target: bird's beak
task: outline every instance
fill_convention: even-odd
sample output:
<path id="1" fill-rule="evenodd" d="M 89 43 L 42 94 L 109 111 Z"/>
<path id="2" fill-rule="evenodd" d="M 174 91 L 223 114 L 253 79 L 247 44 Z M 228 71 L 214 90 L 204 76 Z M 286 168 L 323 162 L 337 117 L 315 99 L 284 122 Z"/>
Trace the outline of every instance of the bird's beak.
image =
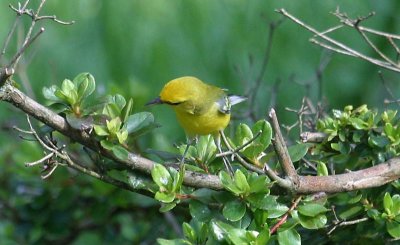
<path id="1" fill-rule="evenodd" d="M 161 97 L 158 97 L 153 100 L 146 103 L 145 106 L 147 106 L 155 104 L 161 104 L 164 102 L 159 98 Z"/>

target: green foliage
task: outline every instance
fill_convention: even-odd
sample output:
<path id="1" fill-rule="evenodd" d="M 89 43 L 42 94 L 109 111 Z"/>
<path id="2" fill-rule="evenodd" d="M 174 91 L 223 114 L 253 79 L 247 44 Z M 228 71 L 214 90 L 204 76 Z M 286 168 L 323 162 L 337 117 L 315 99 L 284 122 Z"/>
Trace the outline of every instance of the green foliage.
<path id="1" fill-rule="evenodd" d="M 245 124 L 239 124 L 236 130 L 235 137 L 235 142 L 234 142 L 237 147 L 241 146 L 246 145 L 240 152 L 245 156 L 251 160 L 252 162 L 257 164 L 260 156 L 266 149 L 270 145 L 272 136 L 272 129 L 269 123 L 265 120 L 260 120 L 254 124 L 251 128 Z"/>
<path id="2" fill-rule="evenodd" d="M 54 85 L 50 87 L 43 87 L 43 94 L 45 98 L 52 102 L 52 107 L 53 105 L 56 109 L 59 105 L 59 112 L 63 112 L 66 111 L 73 114 L 77 117 L 87 114 L 90 108 L 85 107 L 85 100 L 94 92 L 95 88 L 95 79 L 91 74 L 87 73 L 81 73 L 74 78 L 73 81 L 66 79 L 63 81 L 61 87 Z"/>
<path id="3" fill-rule="evenodd" d="M 161 203 L 160 212 L 167 212 L 184 202 L 188 203 L 187 211 L 191 218 L 189 222 L 182 222 L 183 238 L 169 240 L 165 239 L 158 239 L 158 244 L 214 244 L 218 243 L 239 244 L 264 244 L 277 242 L 281 244 L 300 244 L 303 238 L 312 241 L 318 241 L 312 236 L 308 236 L 313 232 L 320 232 L 327 227 L 335 227 L 339 219 L 343 220 L 362 219 L 356 226 L 364 233 L 363 239 L 373 239 L 378 236 L 396 238 L 400 238 L 400 196 L 396 194 L 392 195 L 388 192 L 379 195 L 381 203 L 371 203 L 375 193 L 367 190 L 347 193 L 341 193 L 322 198 L 306 195 L 295 207 L 289 208 L 291 198 L 281 195 L 271 194 L 271 190 L 276 189 L 275 183 L 270 181 L 268 177 L 245 169 L 232 158 L 235 171 L 232 176 L 223 170 L 220 158 L 216 157 L 217 149 L 213 136 L 200 136 L 194 144 L 189 146 L 186 156 L 187 164 L 181 164 L 179 170 L 156 163 L 151 171 L 152 183 L 134 173 L 127 173 L 128 182 L 133 188 L 148 190 L 154 193 L 154 199 Z M 346 106 L 343 111 L 333 109 L 333 115 L 318 121 L 317 129 L 328 136 L 324 142 L 316 144 L 297 143 L 288 147 L 290 158 L 299 165 L 298 172 L 309 171 L 303 164 L 303 159 L 309 165 L 315 164 L 312 175 L 325 176 L 329 175 L 327 163 L 338 173 L 347 168 L 356 169 L 370 166 L 399 155 L 400 149 L 400 128 L 398 124 L 397 112 L 388 110 L 380 114 L 363 106 L 355 109 L 351 106 Z M 152 114 L 147 112 L 133 113 L 133 100 L 126 101 L 124 97 L 118 94 L 108 97 L 102 106 L 90 107 L 88 101 L 95 88 L 94 78 L 88 72 L 77 76 L 73 81 L 65 80 L 60 88 L 54 86 L 44 90 L 45 97 L 51 100 L 65 117 L 72 127 L 78 130 L 87 130 L 93 128 L 93 137 L 97 138 L 103 148 L 112 151 L 119 159 L 126 159 L 128 155 L 128 142 L 157 127 Z M 269 149 L 272 138 L 272 128 L 267 121 L 261 120 L 250 126 L 243 123 L 237 126 L 234 137 L 228 139 L 232 148 L 258 169 L 265 164 L 273 164 L 277 162 L 276 153 Z M 206 189 L 196 189 L 183 186 L 185 169 L 210 174 L 217 174 L 225 190 L 219 192 Z M 331 238 L 340 242 L 346 230 L 338 228 Z M 286 219 L 275 232 L 269 229 L 282 219 Z M 182 155 L 186 148 L 185 144 L 178 148 Z M 357 238 L 351 237 L 349 242 Z M 398 185 L 394 182 L 393 189 Z"/>
<path id="4" fill-rule="evenodd" d="M 121 159 L 127 159 L 128 155 L 126 144 L 129 139 L 133 139 L 150 131 L 158 126 L 154 121 L 154 116 L 148 112 L 141 112 L 132 114 L 133 108 L 133 101 L 131 98 L 127 103 L 123 96 L 118 94 L 107 97 L 105 102 L 98 99 L 93 102 L 95 106 L 90 106 L 89 97 L 94 91 L 96 87 L 94 77 L 88 73 L 81 73 L 75 77 L 72 81 L 65 79 L 60 88 L 56 85 L 43 89 L 43 94 L 45 98 L 51 101 L 51 107 L 64 115 L 71 126 L 76 129 L 83 130 L 94 129 L 95 134 L 100 138 L 100 143 L 103 148 L 112 151 L 115 156 Z M 105 105 L 101 108 L 99 105 Z"/>
<path id="5" fill-rule="evenodd" d="M 166 169 L 163 165 L 155 164 L 151 172 L 152 177 L 154 182 L 159 186 L 159 190 L 155 193 L 155 199 L 165 204 L 160 210 L 164 212 L 168 211 L 174 207 L 180 200 L 175 198 L 181 193 L 181 188 L 183 181 L 184 174 L 185 170 L 183 164 L 179 171 L 175 170 L 177 169 L 172 168 Z"/>
<path id="6" fill-rule="evenodd" d="M 343 111 L 337 110 L 333 110 L 333 116 L 318 121 L 317 128 L 318 130 L 327 134 L 327 139 L 324 143 L 317 146 L 314 151 L 314 155 L 329 156 L 336 162 L 353 170 L 366 167 L 370 164 L 375 164 L 383 162 L 400 154 L 400 127 L 398 126 L 399 120 L 397 116 L 397 111 L 387 110 L 380 114 L 376 111 L 368 109 L 365 104 L 355 109 L 351 106 L 345 107 Z M 335 169 L 341 171 L 344 167 Z"/>
<path id="7" fill-rule="evenodd" d="M 77 21 L 72 28 L 54 24 L 46 25 L 47 34 L 27 50 L 27 57 L 34 57 L 27 70 L 35 97 L 40 99 L 39 92 L 45 83 L 83 69 L 90 71 L 102 80 L 97 85 L 99 93 L 123 94 L 125 98 L 133 97 L 135 111 L 161 87 L 167 77 L 180 73 L 197 74 L 222 87 L 229 88 L 233 94 L 244 88 L 238 82 L 238 74 L 231 69 L 233 65 L 241 70 L 241 78 L 250 82 L 259 76 L 257 70 L 262 61 L 265 45 L 264 40 L 268 32 L 266 25 L 256 24 L 280 19 L 273 9 L 284 7 L 305 18 L 316 9 L 320 18 L 308 19 L 312 25 L 315 20 L 322 26 L 332 22 L 332 18 L 322 18 L 337 7 L 337 2 L 297 1 L 270 1 L 268 6 L 262 1 L 227 1 L 223 4 L 219 1 L 122 1 L 117 4 L 111 2 L 81 1 L 78 6 L 67 1 L 47 1 L 43 14 L 55 15 L 62 19 Z M 5 137 L 7 131 L 3 129 L 0 166 L 1 182 L 1 205 L 0 237 L 3 244 L 100 244 L 123 244 L 154 243 L 154 234 L 167 238 L 178 236 L 169 227 L 163 215 L 158 214 L 158 205 L 141 196 L 112 188 L 101 182 L 63 171 L 45 182 L 38 180 L 39 173 L 21 168 L 21 163 L 42 157 L 40 148 L 32 144 L 28 147 L 15 144 L 15 134 Z M 295 244 L 302 240 L 303 244 L 348 243 L 386 243 L 387 235 L 385 223 L 381 226 L 372 221 L 337 228 L 328 238 L 326 234 L 336 220 L 330 210 L 326 229 L 308 230 L 299 226 L 279 229 L 276 235 L 270 235 L 267 228 L 275 223 L 277 219 L 267 218 L 271 211 L 257 209 L 253 214 L 256 228 L 263 224 L 265 228 L 258 238 L 267 237 L 258 244 L 274 243 Z M 263 79 L 260 90 L 269 91 L 270 78 L 292 76 L 296 79 L 307 80 L 314 71 L 320 58 L 320 51 L 311 45 L 288 45 L 293 39 L 293 31 L 296 31 L 296 40 L 306 40 L 310 34 L 298 30 L 297 26 L 285 22 L 275 34 L 267 75 Z M 381 102 L 381 96 L 377 96 L 376 70 L 363 66 L 365 62 L 333 58 L 329 64 L 337 71 L 324 73 L 324 89 L 330 105 L 337 107 L 347 103 Z M 398 182 L 377 190 L 330 195 L 325 207 L 330 208 L 334 204 L 339 221 L 349 221 L 363 217 L 371 206 L 383 213 L 383 194 L 389 192 L 392 196 L 400 190 Z M 396 27 L 393 17 L 397 15 L 398 1 L 355 3 L 351 1 L 340 1 L 340 8 L 352 16 L 362 16 L 377 9 L 378 16 L 372 19 L 374 26 L 381 30 Z M 188 228 L 183 226 L 185 237 L 172 244 L 182 244 L 185 238 L 194 244 L 215 244 L 239 240 L 245 232 L 239 231 L 232 235 L 211 231 L 211 222 L 199 225 L 189 220 L 184 203 L 181 208 L 172 212 L 178 222 L 187 221 L 199 239 L 195 241 Z M 134 136 L 129 132 L 128 145 L 138 147 L 137 151 L 143 154 L 141 147 L 149 146 L 163 150 L 172 148 L 172 143 L 183 139 L 183 134 L 176 123 L 169 123 L 171 115 L 166 109 L 154 108 L 158 121 L 163 122 L 163 128 L 151 143 L 151 137 L 144 137 L 130 145 L 130 137 Z M 101 112 L 106 100 L 89 103 L 82 108 L 101 113 L 86 118 L 86 111 L 78 118 L 61 104 L 50 107 L 59 111 L 64 110 L 69 123 L 74 129 L 91 131 L 93 125 L 103 125 L 114 118 L 102 118 Z M 344 167 L 353 171 L 352 160 L 341 161 L 341 157 L 316 159 L 304 154 L 299 160 L 299 172 L 314 175 L 313 169 L 303 166 L 302 157 L 310 158 L 312 164 L 317 164 L 318 175 L 324 175 L 333 169 L 343 172 Z M 296 107 L 303 96 L 304 87 L 288 79 L 282 79 L 277 98 L 278 111 L 283 111 L 283 107 Z M 232 201 L 233 194 L 227 197 L 212 190 L 193 190 L 192 195 L 203 203 L 220 218 L 225 200 Z M 25 125 L 25 118 L 10 114 L 8 107 L 2 107 L 2 127 L 10 124 Z M 291 205 L 289 194 L 272 185 L 274 195 L 281 197 L 268 199 L 271 204 Z M 259 93 L 255 101 L 260 109 L 257 113 L 259 118 L 265 114 L 265 105 L 272 93 Z M 5 3 L 2 18 L 3 26 L 11 26 L 16 14 L 8 10 Z M 209 162 L 209 173 L 217 173 L 222 166 L 217 157 Z M 337 35 L 355 44 L 352 36 L 345 32 Z M 236 225 L 226 219 L 212 227 L 224 227 L 222 222 Z M 385 78 L 396 80 L 396 74 L 385 73 Z M 288 119 L 283 112 L 279 117 L 282 123 L 287 123 Z M 263 206 L 263 198 L 258 198 L 257 206 Z M 344 93 L 337 93 L 337 88 L 346 88 Z M 274 155 L 264 162 L 274 163 Z M 206 227 L 206 234 L 201 233 L 199 227 Z M 167 142 L 160 140 L 160 134 L 165 135 Z M 381 144 L 387 141 L 377 138 L 376 143 Z M 105 165 L 103 158 L 95 167 Z M 4 39 L 8 32 L 4 30 L 0 35 Z M 119 145 L 118 139 L 114 138 L 112 145 Z M 250 215 L 244 215 L 242 220 L 247 222 Z M 251 224 L 247 230 L 252 231 L 257 229 Z M 12 52 L 6 52 L 4 57 L 12 57 Z M 358 45 L 361 51 L 365 51 L 365 45 Z M 133 186 L 142 185 L 133 180 Z M 103 141 L 107 136 L 99 136 Z M 35 56 L 29 54 L 33 49 Z"/>

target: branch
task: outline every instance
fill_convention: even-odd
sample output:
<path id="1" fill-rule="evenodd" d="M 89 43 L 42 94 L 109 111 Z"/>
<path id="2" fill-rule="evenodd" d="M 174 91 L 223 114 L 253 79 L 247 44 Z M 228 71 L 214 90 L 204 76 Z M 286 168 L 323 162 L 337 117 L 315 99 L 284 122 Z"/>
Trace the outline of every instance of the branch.
<path id="1" fill-rule="evenodd" d="M 306 142 L 313 143 L 318 143 L 322 142 L 326 139 L 328 135 L 326 133 L 318 132 L 304 132 L 300 134 L 300 138 L 301 142 L 306 143 Z"/>
<path id="2" fill-rule="evenodd" d="M 280 226 L 285 223 L 290 213 L 295 209 L 302 198 L 302 196 L 301 195 L 296 198 L 292 205 L 282 218 L 271 228 L 270 229 L 270 233 L 271 235 L 275 233 Z"/>
<path id="3" fill-rule="evenodd" d="M 271 123 L 275 133 L 274 138 L 272 142 L 278 157 L 280 164 L 283 169 L 285 173 L 289 178 L 292 183 L 292 186 L 295 190 L 297 188 L 299 180 L 298 179 L 298 175 L 294 167 L 289 155 L 285 142 L 281 133 L 279 124 L 277 119 L 276 114 L 274 109 L 271 109 L 269 114 L 271 121 Z"/>
<path id="4" fill-rule="evenodd" d="M 299 176 L 299 185 L 296 192 L 301 193 L 328 192 L 328 193 L 345 192 L 381 186 L 395 180 L 400 179 L 400 157 L 397 157 L 375 166 L 365 169 L 342 174 L 326 176 Z"/>
<path id="5" fill-rule="evenodd" d="M 280 133 L 278 121 L 276 120 L 275 110 L 269 113 L 275 118 L 272 122 L 275 132 L 274 146 L 277 148 L 277 154 L 281 161 L 282 167 L 289 178 L 291 185 L 286 186 L 278 182 L 278 185 L 297 193 L 334 192 L 343 192 L 370 188 L 383 185 L 399 178 L 400 176 L 400 157 L 392 159 L 380 164 L 366 169 L 343 174 L 328 176 L 298 176 L 291 162 L 286 146 Z M 0 100 L 7 101 L 38 120 L 77 142 L 130 169 L 140 171 L 149 174 L 153 168 L 154 162 L 134 153 L 129 153 L 126 160 L 119 159 L 109 152 L 102 149 L 97 141 L 84 131 L 77 130 L 70 127 L 64 118 L 28 97 L 23 93 L 14 87 L 7 83 L 0 90 Z M 197 173 L 196 172 L 186 171 L 184 179 L 184 185 L 200 188 L 207 188 L 217 190 L 223 189 L 222 184 L 217 176 Z"/>
<path id="6" fill-rule="evenodd" d="M 363 54 L 334 39 L 327 36 L 326 33 L 328 33 L 341 27 L 341 26 L 332 28 L 327 32 L 320 32 L 315 29 L 309 25 L 306 24 L 286 11 L 285 9 L 278 9 L 276 11 L 294 22 L 309 31 L 315 34 L 315 36 L 320 38 L 326 42 L 319 41 L 314 38 L 311 38 L 310 41 L 316 44 L 332 51 L 350 56 L 356 57 L 367 61 L 371 63 L 389 70 L 400 72 L 400 65 L 393 61 L 388 62 L 386 59 L 382 60 L 373 58 L 369 56 Z M 377 35 L 380 32 L 369 29 L 362 27 L 358 27 L 358 31 L 364 31 L 373 33 Z M 395 39 L 399 36 L 391 34 L 380 35 L 389 39 Z M 355 29 L 362 19 L 352 22 Z M 370 46 L 372 44 L 367 42 Z M 374 45 L 372 47 L 374 50 Z M 386 56 L 383 58 L 387 58 Z"/>
<path id="7" fill-rule="evenodd" d="M 122 160 L 114 156 L 112 153 L 101 148 L 98 142 L 90 137 L 90 135 L 84 131 L 77 130 L 70 127 L 65 119 L 59 115 L 33 100 L 16 88 L 6 83 L 0 90 L 0 100 L 6 101 L 12 104 L 31 116 L 54 129 L 55 130 L 77 142 L 110 159 L 123 165 L 132 170 L 137 170 L 149 174 L 153 168 L 154 162 L 134 153 L 129 153 L 127 160 Z M 218 190 L 224 189 L 217 175 L 209 175 L 188 171 L 186 171 L 184 179 L 184 185 L 200 188 L 206 188 Z"/>
<path id="8" fill-rule="evenodd" d="M 275 138 L 273 142 L 279 161 L 285 173 L 289 178 L 292 183 L 288 189 L 296 193 L 305 193 L 326 192 L 330 193 L 341 192 L 345 192 L 381 186 L 395 180 L 400 178 L 400 157 L 394 158 L 375 166 L 365 169 L 342 174 L 326 176 L 299 176 L 295 170 L 280 132 L 279 126 L 275 112 L 272 108 L 270 114 L 272 121 L 272 125 L 275 132 Z M 287 188 L 285 185 L 281 187 Z"/>

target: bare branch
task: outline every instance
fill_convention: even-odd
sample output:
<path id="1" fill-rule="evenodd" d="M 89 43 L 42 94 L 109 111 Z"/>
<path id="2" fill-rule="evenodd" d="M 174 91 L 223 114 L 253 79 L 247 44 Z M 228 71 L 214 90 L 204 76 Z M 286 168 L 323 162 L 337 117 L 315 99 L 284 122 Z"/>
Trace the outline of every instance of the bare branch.
<path id="1" fill-rule="evenodd" d="M 369 218 L 367 217 L 363 217 L 365 218 L 356 219 L 358 220 L 344 221 L 340 222 L 334 225 L 332 229 L 327 233 L 328 237 L 336 228 L 343 226 L 353 225 L 356 224 L 367 221 Z"/>
<path id="2" fill-rule="evenodd" d="M 21 56 L 30 45 L 46 30 L 42 27 L 32 38 L 28 39 L 28 40 L 19 50 L 15 55 L 12 60 L 11 60 L 7 66 L 8 67 L 14 66 L 15 69 L 14 63 L 15 64 L 17 64 Z"/>
<path id="3" fill-rule="evenodd" d="M 319 132 L 302 132 L 304 133 L 300 134 L 300 140 L 304 143 L 308 142 L 313 143 L 318 143 L 322 142 L 327 138 L 327 134 Z"/>
<path id="4" fill-rule="evenodd" d="M 293 188 L 295 190 L 298 185 L 298 181 L 299 183 L 298 177 L 299 177 L 294 167 L 289 155 L 287 148 L 280 130 L 280 127 L 277 119 L 276 114 L 274 109 L 270 109 L 269 116 L 271 120 L 272 127 L 274 130 L 274 134 L 273 145 L 277 154 L 278 159 L 281 166 L 285 173 L 292 182 Z"/>
<path id="5" fill-rule="evenodd" d="M 285 223 L 290 213 L 291 212 L 295 209 L 300 201 L 301 201 L 302 197 L 301 195 L 296 198 L 292 205 L 282 218 L 272 227 L 270 229 L 270 234 L 274 234 L 281 225 Z"/>
<path id="6" fill-rule="evenodd" d="M 333 39 L 324 34 L 327 32 L 320 32 L 315 29 L 309 25 L 306 24 L 286 11 L 285 9 L 278 9 L 277 12 L 283 15 L 297 24 L 309 31 L 315 34 L 316 37 L 320 38 L 326 42 L 318 41 L 315 37 L 310 39 L 311 42 L 333 51 L 339 53 L 355 57 L 360 58 L 383 68 L 397 72 L 400 72 L 400 65 L 390 59 L 390 62 L 385 59 L 386 57 L 382 60 L 376 59 L 369 56 L 363 54 L 349 47 L 344 44 Z M 352 24 L 355 29 L 362 19 L 360 18 L 355 21 L 347 21 Z M 392 38 L 397 38 L 397 35 L 391 35 L 387 34 Z M 358 27 L 358 29 L 363 31 L 366 29 Z M 341 22 L 346 23 L 346 20 Z M 372 31 L 369 28 L 368 31 Z M 383 53 L 379 54 L 382 56 Z"/>

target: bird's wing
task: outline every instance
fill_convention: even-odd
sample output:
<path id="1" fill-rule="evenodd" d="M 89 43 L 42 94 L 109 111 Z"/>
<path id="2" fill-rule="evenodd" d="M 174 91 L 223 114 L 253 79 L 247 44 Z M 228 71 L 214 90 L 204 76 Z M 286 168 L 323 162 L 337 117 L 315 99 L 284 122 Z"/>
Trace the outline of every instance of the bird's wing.
<path id="1" fill-rule="evenodd" d="M 245 101 L 247 98 L 242 96 L 234 95 L 227 95 L 229 96 L 224 95 L 223 97 L 219 99 L 216 103 L 218 104 L 219 110 L 221 112 L 225 114 L 230 114 L 231 106 L 232 106 L 241 102 Z"/>

